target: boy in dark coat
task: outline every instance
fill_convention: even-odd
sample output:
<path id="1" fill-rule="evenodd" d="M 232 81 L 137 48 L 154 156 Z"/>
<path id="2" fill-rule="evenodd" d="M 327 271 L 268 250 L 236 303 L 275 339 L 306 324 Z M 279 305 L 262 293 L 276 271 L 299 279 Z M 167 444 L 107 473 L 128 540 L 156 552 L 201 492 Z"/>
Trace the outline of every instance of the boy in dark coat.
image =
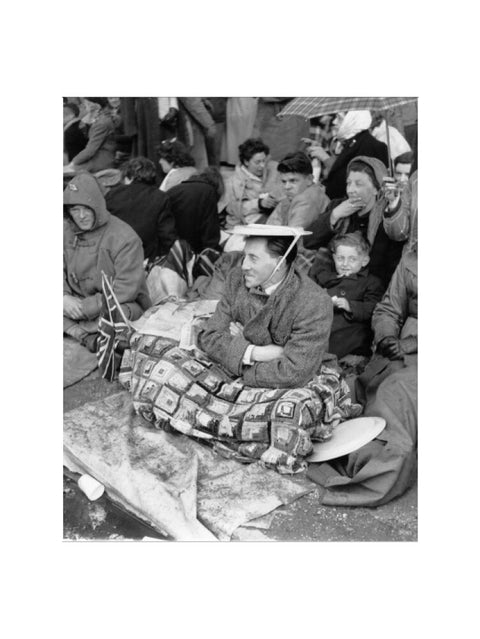
<path id="1" fill-rule="evenodd" d="M 355 232 L 334 237 L 329 246 L 335 266 L 335 271 L 321 257 L 315 260 L 309 272 L 310 277 L 328 292 L 334 305 L 334 317 L 330 337 L 328 351 L 336 355 L 339 359 L 348 354 L 363 355 L 367 356 L 371 355 L 372 334 L 370 324 L 375 305 L 383 298 L 384 286 L 377 276 L 369 274 L 367 267 L 369 260 L 369 245 L 360 232 Z"/>

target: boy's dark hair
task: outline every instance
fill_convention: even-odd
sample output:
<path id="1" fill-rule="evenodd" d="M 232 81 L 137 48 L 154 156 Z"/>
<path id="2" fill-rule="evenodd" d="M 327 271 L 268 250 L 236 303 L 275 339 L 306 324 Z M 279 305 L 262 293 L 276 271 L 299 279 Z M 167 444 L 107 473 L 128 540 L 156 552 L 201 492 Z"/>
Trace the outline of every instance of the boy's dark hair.
<path id="1" fill-rule="evenodd" d="M 329 249 L 333 255 L 339 246 L 347 246 L 354 247 L 360 254 L 368 256 L 370 253 L 370 244 L 358 230 L 357 232 L 337 235 L 333 237 L 329 244 Z"/>
<path id="2" fill-rule="evenodd" d="M 381 186 L 378 181 L 372 168 L 367 164 L 361 161 L 354 160 L 349 164 L 348 169 L 347 178 L 350 173 L 354 171 L 357 172 L 362 172 L 368 175 L 374 186 L 377 190 L 380 190 Z"/>
<path id="3" fill-rule="evenodd" d="M 306 176 L 313 175 L 313 170 L 311 162 L 308 156 L 302 152 L 296 152 L 294 153 L 290 153 L 284 157 L 278 165 L 277 170 L 280 173 L 297 173 Z"/>
<path id="4" fill-rule="evenodd" d="M 282 257 L 286 253 L 294 238 L 293 236 L 276 236 L 274 237 L 266 237 L 267 243 L 266 247 L 269 252 L 274 255 Z M 289 267 L 295 259 L 297 255 L 297 245 L 296 243 L 292 249 L 286 257 L 285 260 Z"/>
<path id="5" fill-rule="evenodd" d="M 146 157 L 140 156 L 139 157 L 133 158 L 127 162 L 121 167 L 122 177 L 126 177 L 137 183 L 142 183 L 152 185 L 156 183 L 156 171 L 155 164 Z"/>
<path id="6" fill-rule="evenodd" d="M 78 105 L 74 103 L 68 102 L 67 102 L 63 104 L 63 108 L 68 110 L 77 118 L 78 118 L 80 111 Z"/>
<path id="7" fill-rule="evenodd" d="M 183 143 L 178 141 L 164 140 L 159 147 L 159 158 L 164 159 L 175 167 L 175 168 L 195 166 L 195 161 Z"/>
<path id="8" fill-rule="evenodd" d="M 249 138 L 239 145 L 238 149 L 239 153 L 239 159 L 241 164 L 244 164 L 250 160 L 255 154 L 260 153 L 265 153 L 265 155 L 268 155 L 270 151 L 269 147 L 265 144 L 261 138 Z"/>
<path id="9" fill-rule="evenodd" d="M 400 163 L 405 164 L 412 164 L 413 162 L 413 154 L 410 150 L 397 156 L 394 160 L 394 167 L 398 164 Z"/>

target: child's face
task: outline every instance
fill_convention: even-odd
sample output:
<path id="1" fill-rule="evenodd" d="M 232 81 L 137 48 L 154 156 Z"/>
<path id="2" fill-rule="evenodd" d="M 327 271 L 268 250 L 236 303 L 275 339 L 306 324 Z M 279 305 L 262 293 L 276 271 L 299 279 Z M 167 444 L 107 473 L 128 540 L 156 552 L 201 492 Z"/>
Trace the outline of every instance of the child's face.
<path id="1" fill-rule="evenodd" d="M 333 253 L 333 258 L 337 273 L 342 276 L 355 274 L 367 265 L 369 261 L 369 257 L 366 255 L 358 251 L 355 247 L 339 245 L 336 249 L 335 253 Z"/>

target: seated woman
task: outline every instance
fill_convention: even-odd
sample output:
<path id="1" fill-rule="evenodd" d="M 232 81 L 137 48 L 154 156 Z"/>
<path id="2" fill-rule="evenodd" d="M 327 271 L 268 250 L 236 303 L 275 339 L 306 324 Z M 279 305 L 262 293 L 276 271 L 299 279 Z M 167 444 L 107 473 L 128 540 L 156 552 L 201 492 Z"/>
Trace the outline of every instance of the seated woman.
<path id="1" fill-rule="evenodd" d="M 138 235 L 142 241 L 145 258 L 150 261 L 167 254 L 176 238 L 175 222 L 171 212 L 167 196 L 156 187 L 156 171 L 155 164 L 150 160 L 144 157 L 130 159 L 122 168 L 123 183 L 113 187 L 106 195 L 106 206 L 111 213 L 131 226 Z"/>
<path id="2" fill-rule="evenodd" d="M 96 351 L 96 339 L 98 335 L 98 320 L 102 307 L 102 271 L 113 280 L 113 289 L 127 319 L 137 320 L 151 304 L 146 285 L 143 264 L 144 257 L 141 240 L 128 224 L 108 213 L 102 192 L 96 179 L 86 171 L 79 174 L 70 181 L 64 192 L 64 285 L 63 308 L 63 331 L 93 351 Z"/>
<path id="3" fill-rule="evenodd" d="M 383 178 L 388 174 L 385 165 L 378 159 L 365 156 L 359 156 L 350 162 L 347 169 L 347 198 L 333 199 L 308 229 L 313 234 L 303 239 L 305 248 L 316 249 L 327 246 L 334 235 L 360 231 L 371 246 L 369 270 L 387 286 L 402 254 L 403 242 L 396 241 L 395 237 L 389 237 L 390 230 L 383 216 L 387 203 L 382 190 Z"/>
<path id="4" fill-rule="evenodd" d="M 107 98 L 102 98 L 93 97 L 89 98 L 85 98 L 84 102 L 87 108 L 87 114 L 82 120 L 89 125 L 88 140 L 86 147 L 82 150 L 71 160 L 70 164 L 64 167 L 64 171 L 69 173 L 71 172 L 88 171 L 92 173 L 112 167 L 114 163 L 115 151 L 115 126 L 112 118 L 110 114 L 110 107 Z"/>
<path id="5" fill-rule="evenodd" d="M 159 151 L 159 162 L 163 171 L 166 175 L 159 187 L 161 191 L 167 191 L 174 186 L 184 181 L 196 173 L 195 162 L 193 158 L 188 152 L 186 148 L 181 142 L 168 140 L 161 143 Z"/>
<path id="6" fill-rule="evenodd" d="M 236 167 L 233 174 L 226 184 L 226 201 L 227 205 L 226 228 L 231 229 L 236 225 L 240 224 L 261 223 L 265 222 L 268 216 L 273 210 L 282 194 L 281 184 L 277 172 L 277 162 L 268 160 L 269 148 L 260 138 L 248 138 L 238 148 L 240 162 Z"/>

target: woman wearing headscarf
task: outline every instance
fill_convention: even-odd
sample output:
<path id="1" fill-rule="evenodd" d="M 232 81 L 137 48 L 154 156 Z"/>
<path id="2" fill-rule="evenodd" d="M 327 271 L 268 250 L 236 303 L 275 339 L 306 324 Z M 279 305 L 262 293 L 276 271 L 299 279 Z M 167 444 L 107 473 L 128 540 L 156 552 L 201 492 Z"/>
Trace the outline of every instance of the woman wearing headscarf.
<path id="1" fill-rule="evenodd" d="M 305 249 L 316 249 L 327 247 L 334 235 L 359 231 L 371 246 L 369 270 L 387 286 L 401 257 L 404 242 L 389 236 L 383 215 L 387 204 L 382 188 L 382 182 L 387 173 L 386 166 L 378 159 L 365 156 L 359 156 L 350 161 L 346 170 L 347 175 L 345 188 L 347 197 L 337 198 L 331 201 L 308 229 L 313 235 L 303 237 Z M 326 259 L 324 253 L 320 252 L 316 259 Z"/>
<path id="2" fill-rule="evenodd" d="M 352 159 L 358 156 L 366 156 L 372 158 L 376 158 L 388 167 L 388 149 L 386 144 L 377 140 L 369 131 L 372 121 L 372 117 L 369 110 L 362 110 L 358 111 L 349 111 L 343 118 L 343 114 L 337 114 L 333 124 L 337 127 L 335 152 L 337 156 L 323 182 L 329 199 L 346 197 L 346 186 L 347 166 Z M 322 147 L 313 146 L 307 151 L 311 157 L 316 157 L 322 162 L 328 162 L 329 156 Z"/>

